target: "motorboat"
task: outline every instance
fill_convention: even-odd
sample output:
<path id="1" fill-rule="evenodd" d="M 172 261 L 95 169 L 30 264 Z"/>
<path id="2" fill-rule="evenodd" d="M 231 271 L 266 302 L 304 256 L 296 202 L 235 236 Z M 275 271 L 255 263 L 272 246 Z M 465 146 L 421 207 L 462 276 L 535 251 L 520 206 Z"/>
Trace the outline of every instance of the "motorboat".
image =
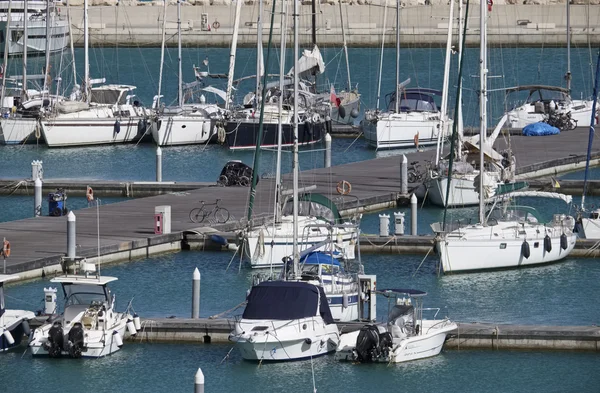
<path id="1" fill-rule="evenodd" d="M 115 276 L 85 275 L 64 275 L 53 278 L 50 282 L 62 285 L 65 302 L 63 313 L 50 317 L 45 324 L 34 330 L 29 345 L 33 356 L 65 357 L 78 358 L 84 357 L 91 358 L 97 358 L 109 355 L 119 350 L 122 346 L 126 331 L 133 336 L 136 332 L 135 325 L 129 311 L 121 312 L 116 311 L 115 297 L 108 288 L 108 284 L 117 280 Z"/>
<path id="2" fill-rule="evenodd" d="M 263 361 L 281 361 L 309 359 L 330 353 L 336 350 L 339 340 L 339 331 L 333 319 L 323 288 L 310 283 L 299 281 L 278 281 L 266 281 L 253 286 L 247 298 L 247 305 L 240 320 L 236 321 L 234 329 L 228 338 L 237 345 L 244 360 Z"/>
<path id="3" fill-rule="evenodd" d="M 299 215 L 297 219 L 297 223 L 299 230 L 298 245 L 301 250 L 306 250 L 318 244 L 316 251 L 329 251 L 339 253 L 343 259 L 354 259 L 356 243 L 358 239 L 358 226 L 352 222 L 343 220 L 335 204 L 323 195 L 314 193 L 305 193 L 298 197 Z M 285 258 L 289 257 L 292 253 L 294 238 L 294 221 L 291 209 L 292 204 L 289 200 L 284 206 L 281 217 L 277 218 L 274 223 L 265 224 L 243 233 L 244 256 L 248 259 L 251 267 L 256 268 L 266 268 L 283 266 Z"/>
<path id="4" fill-rule="evenodd" d="M 32 311 L 5 309 L 4 287 L 4 283 L 18 279 L 19 275 L 12 275 L 0 274 L 0 352 L 6 351 L 20 344 L 24 336 L 29 336 L 30 330 L 28 320 L 32 319 L 36 316 Z"/>
<path id="5" fill-rule="evenodd" d="M 342 334 L 335 356 L 336 360 L 366 363 L 376 362 L 383 363 L 398 363 L 430 357 L 438 355 L 441 351 L 446 338 L 449 333 L 457 329 L 457 324 L 447 318 L 441 319 L 436 319 L 440 308 L 423 308 L 422 298 L 427 294 L 423 291 L 408 289 L 387 289 L 376 292 L 388 298 L 393 306 L 389 307 L 387 323 L 365 325 L 359 330 Z M 423 312 L 433 312 L 433 319 L 423 319 Z"/>

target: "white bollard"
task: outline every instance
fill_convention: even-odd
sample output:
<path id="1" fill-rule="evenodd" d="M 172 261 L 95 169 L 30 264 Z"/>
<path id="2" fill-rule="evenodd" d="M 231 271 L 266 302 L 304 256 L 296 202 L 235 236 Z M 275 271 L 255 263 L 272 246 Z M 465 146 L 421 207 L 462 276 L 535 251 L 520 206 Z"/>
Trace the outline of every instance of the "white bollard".
<path id="1" fill-rule="evenodd" d="M 328 132 L 325 136 L 325 147 L 324 166 L 327 168 L 331 167 L 331 153 L 332 139 L 329 133 Z"/>
<path id="2" fill-rule="evenodd" d="M 34 186 L 34 217 L 38 217 L 41 216 L 42 212 L 42 181 L 39 177 L 35 179 Z"/>
<path id="3" fill-rule="evenodd" d="M 157 146 L 156 153 L 156 181 L 158 182 L 162 182 L 162 151 L 160 147 L 161 146 Z"/>
<path id="4" fill-rule="evenodd" d="M 408 192 L 408 185 L 407 172 L 408 162 L 407 158 L 404 154 L 402 157 L 401 166 L 401 194 L 406 195 Z"/>
<path id="5" fill-rule="evenodd" d="M 395 236 L 396 235 L 404 235 L 405 231 L 404 224 L 405 226 L 405 213 L 403 212 L 394 212 Z"/>
<path id="6" fill-rule="evenodd" d="M 35 160 L 31 162 L 32 168 L 32 180 L 34 180 L 38 178 L 43 180 L 43 162 L 39 160 Z"/>
<path id="7" fill-rule="evenodd" d="M 391 216 L 384 214 L 379 214 L 379 236 L 389 236 L 389 217 Z"/>
<path id="8" fill-rule="evenodd" d="M 413 193 L 410 200 L 411 206 L 411 235 L 416 236 L 417 234 L 417 198 L 415 194 Z"/>
<path id="9" fill-rule="evenodd" d="M 200 287 L 201 275 L 197 267 L 196 267 L 193 273 L 192 292 L 192 318 L 196 319 L 199 318 L 200 304 Z"/>
<path id="10" fill-rule="evenodd" d="M 72 210 L 67 214 L 67 257 L 72 261 L 74 261 L 76 256 L 76 217 Z"/>
<path id="11" fill-rule="evenodd" d="M 198 368 L 197 372 L 195 375 L 194 393 L 204 393 L 204 382 L 205 382 L 203 373 L 201 369 L 202 368 Z"/>

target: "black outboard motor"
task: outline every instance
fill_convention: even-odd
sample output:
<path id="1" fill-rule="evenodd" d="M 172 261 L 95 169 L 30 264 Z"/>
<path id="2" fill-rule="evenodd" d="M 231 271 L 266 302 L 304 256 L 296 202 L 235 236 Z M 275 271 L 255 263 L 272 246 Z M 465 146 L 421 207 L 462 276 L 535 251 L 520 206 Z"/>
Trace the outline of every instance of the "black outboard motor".
<path id="1" fill-rule="evenodd" d="M 84 332 L 83 327 L 81 323 L 75 323 L 68 333 L 67 349 L 69 353 L 72 358 L 81 358 L 82 352 L 84 345 Z"/>
<path id="2" fill-rule="evenodd" d="M 61 353 L 64 343 L 64 337 L 63 330 L 61 322 L 55 321 L 49 331 L 48 336 L 48 343 L 49 345 L 47 349 L 48 351 L 48 355 L 53 358 L 60 357 Z"/>
<path id="3" fill-rule="evenodd" d="M 393 338 L 391 334 L 392 333 L 385 331 L 387 332 L 380 333 L 379 336 L 379 343 L 378 352 L 381 356 L 385 357 L 389 357 L 389 352 L 393 345 Z"/>
<path id="4" fill-rule="evenodd" d="M 358 362 L 365 363 L 372 362 L 374 357 L 377 357 L 378 353 L 379 343 L 379 331 L 376 325 L 367 325 L 362 327 L 357 338 L 356 346 L 355 349 Z"/>

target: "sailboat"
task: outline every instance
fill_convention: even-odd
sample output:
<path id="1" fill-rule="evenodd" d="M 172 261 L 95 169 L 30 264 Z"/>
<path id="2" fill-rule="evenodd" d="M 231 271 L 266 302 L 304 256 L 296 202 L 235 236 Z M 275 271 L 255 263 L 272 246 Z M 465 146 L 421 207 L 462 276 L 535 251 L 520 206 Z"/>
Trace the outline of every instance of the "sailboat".
<path id="1" fill-rule="evenodd" d="M 445 222 L 431 224 L 435 235 L 435 247 L 440 259 L 441 270 L 445 273 L 449 273 L 517 267 L 555 262 L 568 256 L 574 247 L 577 236 L 573 231 L 575 221 L 573 217 L 562 214 L 555 214 L 552 222 L 544 223 L 534 208 L 526 206 L 518 206 L 510 204 L 511 198 L 532 196 L 560 199 L 567 203 L 571 203 L 571 197 L 560 194 L 517 191 L 495 196 L 491 208 L 486 211 L 484 203 L 484 186 L 486 173 L 482 172 L 479 184 L 479 222 L 474 224 L 450 226 Z M 480 29 L 481 33 L 480 54 L 480 146 L 485 146 L 484 137 L 487 131 L 487 50 L 486 39 L 487 17 L 487 4 L 481 1 Z M 485 165 L 484 149 L 480 149 L 480 166 Z"/>
<path id="2" fill-rule="evenodd" d="M 6 351 L 20 344 L 24 336 L 28 336 L 30 332 L 29 327 L 28 320 L 35 318 L 35 315 L 32 311 L 5 309 L 4 288 L 4 283 L 18 279 L 19 275 L 12 275 L 0 274 L 0 352 Z"/>
<path id="3" fill-rule="evenodd" d="M 145 109 L 135 97 L 133 93 L 136 87 L 131 85 L 115 84 L 104 84 L 106 79 L 90 79 L 89 62 L 88 0 L 84 0 L 84 80 L 80 90 L 74 91 L 68 99 L 56 103 L 51 113 L 44 117 L 41 122 L 41 131 L 49 147 L 73 146 L 108 144 L 131 142 L 138 140 L 146 134 L 146 127 L 148 115 Z"/>
<path id="4" fill-rule="evenodd" d="M 248 295 L 247 304 L 241 319 L 236 321 L 234 329 L 229 338 L 239 348 L 243 358 L 247 360 L 268 361 L 279 361 L 309 359 L 335 351 L 339 342 L 339 331 L 333 320 L 323 287 L 300 280 L 299 261 L 299 248 L 296 240 L 298 236 L 298 226 L 295 220 L 294 232 L 292 280 L 265 281 L 253 287 Z M 295 141 L 293 151 L 293 191 L 298 192 L 298 117 L 294 116 Z M 298 57 L 298 0 L 294 0 L 294 48 L 296 65 Z M 298 113 L 298 74 L 294 78 L 294 113 Z M 298 219 L 298 199 L 294 197 L 293 218 Z M 274 15 L 275 1 L 272 8 Z"/>
<path id="5" fill-rule="evenodd" d="M 386 97 L 389 97 L 386 110 L 382 111 L 379 108 L 382 75 L 383 43 L 384 38 L 382 38 L 382 49 L 380 62 L 379 81 L 376 109 L 365 111 L 365 117 L 361 122 L 361 127 L 368 145 L 376 149 L 410 148 L 422 146 L 435 145 L 439 137 L 446 138 L 450 133 L 452 121 L 448 119 L 440 129 L 440 120 L 444 114 L 436 103 L 436 97 L 443 97 L 444 92 L 427 88 L 405 88 L 410 83 L 410 79 L 400 83 L 399 55 L 400 51 L 400 0 L 397 0 L 396 11 L 396 77 L 395 90 Z M 384 22 L 387 14 L 387 6 L 384 6 Z M 382 33 L 385 35 L 385 24 Z M 443 78 L 447 79 L 447 72 Z"/>
<path id="6" fill-rule="evenodd" d="M 571 0 L 566 1 L 566 13 L 567 25 L 566 29 L 567 45 L 567 70 L 565 76 L 566 84 L 566 88 L 556 86 L 530 85 L 511 87 L 506 89 L 507 94 L 523 91 L 528 91 L 528 96 L 523 104 L 507 112 L 505 116 L 501 119 L 501 122 L 507 122 L 510 128 L 514 128 L 521 129 L 530 124 L 543 121 L 550 113 L 555 111 L 564 114 L 569 113 L 572 120 L 573 126 L 588 127 L 596 123 L 598 118 L 598 111 L 594 109 L 595 100 L 574 100 L 571 96 L 571 81 L 572 77 L 570 63 L 571 26 L 570 25 L 570 10 Z"/>
<path id="7" fill-rule="evenodd" d="M 589 135 L 587 155 L 586 166 L 584 174 L 584 184 L 581 205 L 581 210 L 578 216 L 577 225 L 576 229 L 580 237 L 592 239 L 600 239 L 600 209 L 596 209 L 586 214 L 585 198 L 587 193 L 589 170 L 589 166 L 592 146 L 595 130 L 593 118 L 591 120 L 591 124 L 589 130 Z M 596 106 L 598 95 L 598 87 L 600 76 L 600 51 L 599 51 L 597 60 L 594 86 L 593 93 L 593 108 L 592 113 L 595 113 Z"/>
<path id="8" fill-rule="evenodd" d="M 164 59 L 167 1 L 164 7 L 165 11 L 163 29 L 163 38 L 161 50 L 161 68 L 158 94 L 152 107 L 157 111 L 157 115 L 152 119 L 151 130 L 154 141 L 160 146 L 166 146 L 196 144 L 207 143 L 216 133 L 217 122 L 223 117 L 223 109 L 214 102 L 206 102 L 206 94 L 218 96 L 225 100 L 226 92 L 212 87 L 204 88 L 203 83 L 196 68 L 193 68 L 199 80 L 187 84 L 183 83 L 182 69 L 181 36 L 181 1 L 177 1 L 178 66 L 178 86 L 177 105 L 166 107 L 160 105 L 160 89 L 162 85 L 162 67 Z M 194 91 L 200 95 L 198 103 L 186 103 L 184 97 L 191 97 Z M 207 67 L 208 60 L 204 60 Z"/>

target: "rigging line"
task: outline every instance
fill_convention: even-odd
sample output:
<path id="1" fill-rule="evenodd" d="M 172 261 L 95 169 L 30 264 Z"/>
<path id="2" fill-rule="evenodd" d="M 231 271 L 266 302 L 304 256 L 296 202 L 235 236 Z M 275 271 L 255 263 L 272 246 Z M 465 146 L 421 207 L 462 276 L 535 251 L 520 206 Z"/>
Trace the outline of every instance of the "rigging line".
<path id="1" fill-rule="evenodd" d="M 422 265 L 429 255 L 430 253 L 434 248 L 435 247 L 431 247 L 428 251 L 424 258 L 423 258 L 421 262 L 414 273 L 413 272 L 412 278 L 414 278 L 417 273 L 420 269 Z"/>

